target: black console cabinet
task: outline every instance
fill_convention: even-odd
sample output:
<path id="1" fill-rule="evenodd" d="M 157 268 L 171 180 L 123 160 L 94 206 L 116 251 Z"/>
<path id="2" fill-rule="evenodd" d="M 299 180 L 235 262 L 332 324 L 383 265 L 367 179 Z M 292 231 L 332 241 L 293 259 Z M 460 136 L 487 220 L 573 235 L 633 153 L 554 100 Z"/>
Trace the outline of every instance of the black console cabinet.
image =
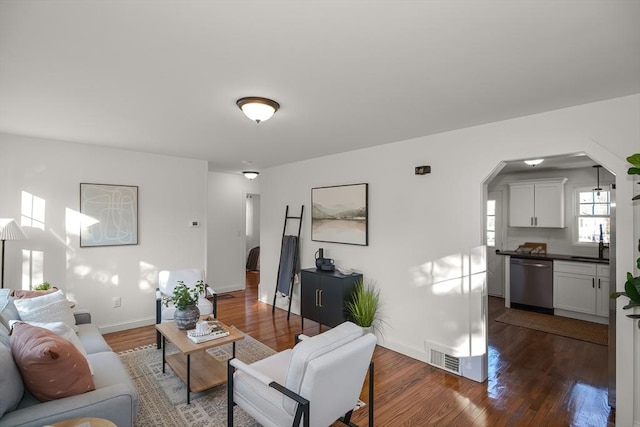
<path id="1" fill-rule="evenodd" d="M 345 303 L 351 300 L 357 281 L 363 278 L 361 274 L 343 275 L 337 271 L 332 272 L 322 271 L 315 268 L 301 270 L 301 326 L 304 331 L 304 317 L 333 328 L 349 319 L 345 307 Z"/>

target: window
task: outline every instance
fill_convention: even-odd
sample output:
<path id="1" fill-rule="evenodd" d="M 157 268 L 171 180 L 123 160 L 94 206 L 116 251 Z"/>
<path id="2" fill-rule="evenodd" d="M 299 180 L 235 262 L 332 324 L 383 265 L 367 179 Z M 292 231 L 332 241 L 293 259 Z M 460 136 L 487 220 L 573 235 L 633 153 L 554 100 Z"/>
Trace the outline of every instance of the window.
<path id="1" fill-rule="evenodd" d="M 487 232 L 486 245 L 489 247 L 495 247 L 496 241 L 496 232 L 495 228 L 496 220 L 496 200 L 487 200 L 487 217 L 486 219 L 487 223 L 486 228 Z"/>
<path id="2" fill-rule="evenodd" d="M 610 195 L 609 191 L 595 191 L 591 189 L 582 188 L 577 190 L 577 211 L 576 219 L 577 243 L 597 243 L 602 239 L 605 243 L 609 243 L 610 239 L 610 221 L 609 217 L 610 211 Z"/>

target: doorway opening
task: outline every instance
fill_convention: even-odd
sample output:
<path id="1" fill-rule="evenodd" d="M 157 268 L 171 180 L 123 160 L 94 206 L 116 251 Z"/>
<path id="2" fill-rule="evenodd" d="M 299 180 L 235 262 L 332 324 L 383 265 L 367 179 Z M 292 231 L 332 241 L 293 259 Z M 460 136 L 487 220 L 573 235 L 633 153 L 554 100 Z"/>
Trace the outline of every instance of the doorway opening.
<path id="1" fill-rule="evenodd" d="M 246 287 L 257 287 L 260 282 L 260 194 L 247 193 L 245 210 L 246 220 L 245 228 L 246 268 Z"/>
<path id="2" fill-rule="evenodd" d="M 615 175 L 604 168 L 599 169 L 599 178 L 595 177 L 597 161 L 582 153 L 547 158 L 541 165 L 527 166 L 522 160 L 501 162 L 501 168 L 485 181 L 483 231 L 487 252 L 487 280 L 488 308 L 485 320 L 488 326 L 488 364 L 487 371 L 492 390 L 502 393 L 500 382 L 507 375 L 518 383 L 536 382 L 538 387 L 549 387 L 554 392 L 553 377 L 559 375 L 573 394 L 577 393 L 600 404 L 599 416 L 610 417 L 615 403 L 610 398 L 615 398 L 615 362 L 608 370 L 603 368 L 615 361 L 615 312 L 608 312 L 609 336 L 608 346 L 584 342 L 562 336 L 496 321 L 504 312 L 515 309 L 510 307 L 509 265 L 505 265 L 509 257 L 499 254 L 504 251 L 513 251 L 528 242 L 545 243 L 547 253 L 586 258 L 602 258 L 600 240 L 615 248 L 615 208 L 611 213 L 611 223 L 600 232 L 600 225 L 609 213 L 609 204 L 615 205 Z M 536 227 L 534 220 L 526 226 L 511 226 L 510 184 L 520 182 L 548 181 L 556 178 L 567 178 L 562 199 L 564 225 L 557 227 Z M 599 364 L 589 366 L 585 363 L 566 363 L 575 355 L 579 360 L 581 352 L 590 354 L 591 363 L 597 360 Z M 606 281 L 615 276 L 615 250 L 609 250 L 606 262 L 611 266 L 611 272 Z M 595 232 L 587 230 L 589 224 L 595 224 Z M 602 316 L 602 309 L 599 313 L 594 310 L 593 316 Z M 615 310 L 615 302 L 605 302 Z M 557 312 L 551 319 L 560 319 Z M 588 407 L 579 411 L 590 411 Z"/>

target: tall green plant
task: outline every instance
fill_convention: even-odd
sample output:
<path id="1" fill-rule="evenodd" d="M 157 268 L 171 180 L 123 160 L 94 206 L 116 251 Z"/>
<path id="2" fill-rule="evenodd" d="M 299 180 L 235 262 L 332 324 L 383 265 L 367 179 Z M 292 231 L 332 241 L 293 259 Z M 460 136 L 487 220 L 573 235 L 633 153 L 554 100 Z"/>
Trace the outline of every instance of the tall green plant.
<path id="1" fill-rule="evenodd" d="M 629 298 L 629 303 L 622 308 L 625 309 L 630 309 L 634 307 L 640 307 L 640 276 L 633 276 L 632 272 L 627 272 L 627 280 L 625 283 L 625 292 L 613 292 L 610 297 L 613 299 L 623 296 Z M 640 175 L 640 153 L 636 153 L 626 159 L 633 166 L 627 170 L 629 175 Z M 640 314 L 630 314 L 626 316 L 635 319 L 640 319 Z M 636 268 L 640 271 L 640 256 L 636 261 Z M 632 200 L 640 200 L 640 194 L 633 197 Z M 638 245 L 638 250 L 640 253 L 640 239 Z M 638 320 L 638 328 L 640 328 L 640 320 Z"/>
<path id="2" fill-rule="evenodd" d="M 365 285 L 362 279 L 358 279 L 351 301 L 346 303 L 346 307 L 353 322 L 362 327 L 366 328 L 370 327 L 380 332 L 381 320 L 379 316 L 380 300 L 380 293 L 372 283 Z"/>

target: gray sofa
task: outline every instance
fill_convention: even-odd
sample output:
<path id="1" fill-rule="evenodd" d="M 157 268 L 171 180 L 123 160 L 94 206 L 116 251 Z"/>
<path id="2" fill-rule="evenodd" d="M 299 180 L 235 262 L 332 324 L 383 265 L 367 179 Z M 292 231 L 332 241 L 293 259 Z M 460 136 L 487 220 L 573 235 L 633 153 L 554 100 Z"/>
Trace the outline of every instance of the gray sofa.
<path id="1" fill-rule="evenodd" d="M 0 419 L 0 427 L 17 426 L 42 426 L 69 419 L 85 417 L 94 417 L 108 419 L 120 427 L 133 427 L 138 405 L 138 396 L 135 388 L 119 358 L 106 343 L 96 326 L 92 324 L 90 313 L 75 313 L 76 322 L 79 329 L 78 337 L 86 351 L 89 362 L 93 370 L 93 378 L 96 389 L 82 394 L 41 403 L 24 387 L 24 393 L 16 408 L 5 413 Z M 19 320 L 19 315 L 12 300 L 0 302 L 0 347 L 5 346 L 10 348 L 10 338 L 8 334 L 9 320 Z M 9 388 L 21 389 L 20 385 L 9 384 Z M 2 366 L 3 376 L 8 372 L 8 367 Z M 1 380 L 8 381 L 9 374 Z M 3 387 L 5 393 L 8 387 Z M 18 375 L 18 381 L 22 380 Z"/>

